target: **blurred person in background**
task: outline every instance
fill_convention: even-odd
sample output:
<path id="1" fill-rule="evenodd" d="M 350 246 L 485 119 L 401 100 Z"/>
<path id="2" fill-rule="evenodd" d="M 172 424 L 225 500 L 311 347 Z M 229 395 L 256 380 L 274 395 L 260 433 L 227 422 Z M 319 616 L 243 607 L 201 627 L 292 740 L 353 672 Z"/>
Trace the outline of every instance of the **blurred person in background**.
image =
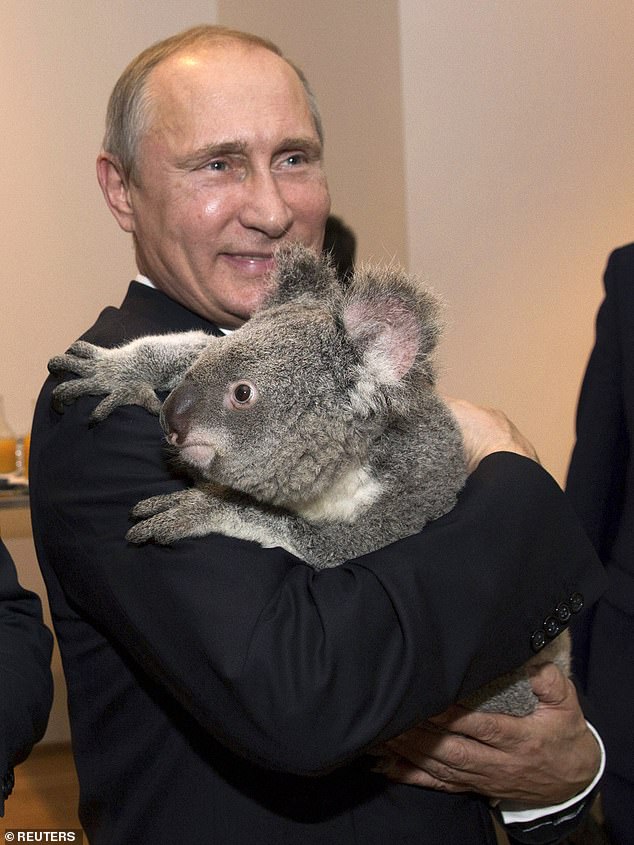
<path id="1" fill-rule="evenodd" d="M 577 411 L 576 441 L 569 468 L 566 491 L 607 570 L 608 588 L 595 607 L 575 625 L 573 640 L 574 670 L 592 707 L 592 717 L 605 743 L 607 755 L 606 770 L 601 789 L 601 799 L 606 829 L 615 845 L 634 845 L 634 472 L 632 432 L 634 428 L 634 243 L 615 250 L 610 256 L 604 276 L 605 296 L 596 318 L 596 339 L 582 384 Z"/>
<path id="2" fill-rule="evenodd" d="M 32 748 L 44 735 L 52 703 L 53 685 L 50 664 L 52 649 L 52 635 L 43 623 L 41 603 L 37 595 L 20 587 L 14 564 L 4 544 L 0 539 L 0 816 L 4 816 L 4 803 L 14 787 L 14 767 L 25 760 Z"/>

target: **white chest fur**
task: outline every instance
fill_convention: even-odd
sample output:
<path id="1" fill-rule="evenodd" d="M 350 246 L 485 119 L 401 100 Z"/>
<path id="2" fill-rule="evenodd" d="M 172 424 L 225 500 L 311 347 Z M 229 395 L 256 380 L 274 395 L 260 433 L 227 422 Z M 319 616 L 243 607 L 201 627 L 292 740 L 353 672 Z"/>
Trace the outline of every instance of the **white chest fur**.
<path id="1" fill-rule="evenodd" d="M 309 521 L 353 522 L 366 510 L 371 506 L 382 493 L 382 486 L 365 467 L 358 467 L 340 476 L 332 487 L 317 499 L 298 510 L 299 515 Z"/>

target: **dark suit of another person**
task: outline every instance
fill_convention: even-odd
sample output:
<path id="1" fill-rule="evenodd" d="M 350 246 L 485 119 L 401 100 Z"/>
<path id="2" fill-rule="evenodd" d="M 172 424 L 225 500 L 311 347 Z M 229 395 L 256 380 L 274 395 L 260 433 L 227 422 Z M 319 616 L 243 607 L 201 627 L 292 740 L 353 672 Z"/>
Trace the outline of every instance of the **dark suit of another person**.
<path id="1" fill-rule="evenodd" d="M 80 819 L 93 845 L 160 845 L 177 841 L 197 845 L 383 845 L 394 843 L 482 845 L 496 842 L 486 800 L 472 794 L 453 795 L 391 783 L 370 770 L 372 763 L 361 751 L 444 709 L 448 704 L 531 654 L 531 638 L 558 605 L 582 594 L 590 604 L 602 589 L 603 572 L 563 493 L 538 465 L 517 455 L 500 454 L 487 457 L 471 477 L 456 509 L 420 534 L 337 568 L 316 572 L 285 551 L 218 535 L 180 541 L 170 547 L 132 546 L 124 542 L 131 507 L 144 497 L 184 487 L 167 465 L 159 420 L 136 406 L 117 409 L 103 424 L 88 425 L 96 400 L 85 397 L 59 414 L 51 406 L 52 378 L 38 401 L 32 443 L 32 515 L 38 554 L 48 589 L 66 674 L 75 754 L 81 790 Z M 108 347 L 145 334 L 200 329 L 217 334 L 217 328 L 158 291 L 133 281 L 122 307 L 106 309 L 85 338 Z"/>
<path id="2" fill-rule="evenodd" d="M 4 802 L 11 793 L 14 782 L 14 767 L 26 758 L 34 745 L 44 734 L 52 702 L 53 689 L 50 662 L 52 650 L 52 634 L 43 624 L 40 599 L 33 593 L 25 590 L 19 585 L 14 565 L 6 548 L 0 539 L 0 816 L 4 816 Z"/>
<path id="3" fill-rule="evenodd" d="M 577 414 L 577 439 L 568 473 L 567 492 L 606 568 L 609 579 L 608 589 L 592 613 L 587 616 L 575 636 L 575 668 L 593 707 L 593 719 L 606 745 L 607 766 L 601 790 L 607 826 L 617 845 L 632 845 L 634 838 L 634 465 L 632 458 L 634 415 L 634 243 L 616 250 L 610 257 L 605 274 L 605 298 L 596 317 L 596 340 L 582 385 Z"/>

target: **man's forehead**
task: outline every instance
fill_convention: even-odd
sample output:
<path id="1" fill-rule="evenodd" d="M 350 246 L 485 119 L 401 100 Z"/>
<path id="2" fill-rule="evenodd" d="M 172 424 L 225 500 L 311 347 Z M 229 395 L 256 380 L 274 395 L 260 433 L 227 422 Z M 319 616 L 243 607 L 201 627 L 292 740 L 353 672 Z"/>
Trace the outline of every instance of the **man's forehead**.
<path id="1" fill-rule="evenodd" d="M 205 126 L 205 135 L 213 127 L 216 140 L 238 141 L 245 125 L 252 129 L 262 122 L 262 129 L 275 134 L 277 125 L 285 135 L 313 137 L 317 135 L 305 88 L 295 70 L 283 59 L 262 47 L 238 44 L 223 44 L 211 48 L 183 51 L 170 57 L 155 68 L 148 82 L 147 90 L 154 114 L 150 130 L 184 130 L 187 125 L 195 133 L 195 125 Z"/>
<path id="2" fill-rule="evenodd" d="M 288 62 L 271 51 L 259 46 L 230 41 L 207 46 L 184 49 L 170 56 L 154 68 L 148 80 L 148 88 L 154 96 L 160 97 L 166 94 L 191 96 L 199 92 L 206 94 L 221 93 L 225 90 L 240 91 L 247 98 L 251 87 L 265 88 L 269 86 L 282 85 L 292 88 L 303 87 L 298 75 Z"/>

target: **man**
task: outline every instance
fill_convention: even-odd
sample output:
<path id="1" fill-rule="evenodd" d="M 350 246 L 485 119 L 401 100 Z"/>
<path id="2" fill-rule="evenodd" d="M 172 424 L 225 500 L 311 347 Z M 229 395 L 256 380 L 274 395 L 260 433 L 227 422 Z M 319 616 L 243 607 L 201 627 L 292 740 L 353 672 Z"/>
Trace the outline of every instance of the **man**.
<path id="1" fill-rule="evenodd" d="M 84 826 L 93 843 L 314 843 L 459 842 L 495 842 L 486 800 L 464 790 L 544 804 L 566 802 L 590 784 L 600 757 L 568 681 L 547 671 L 535 681 L 542 699 L 538 716 L 521 722 L 486 718 L 463 727 L 466 734 L 486 735 L 487 745 L 443 734 L 440 749 L 429 751 L 429 780 L 454 794 L 396 784 L 372 771 L 375 761 L 362 753 L 401 733 L 530 655 L 554 610 L 594 601 L 601 589 L 601 571 L 561 492 L 535 462 L 524 457 L 530 450 L 513 430 L 482 411 L 481 422 L 463 404 L 475 469 L 455 510 L 422 533 L 343 566 L 318 574 L 284 551 L 216 535 L 170 546 L 127 547 L 123 540 L 131 507 L 142 498 L 183 486 L 165 462 L 158 420 L 134 407 L 118 409 L 104 425 L 88 426 L 92 400 L 80 400 L 61 416 L 51 409 L 49 382 L 37 406 L 32 452 L 34 534 L 64 656 Z M 305 79 L 267 41 L 203 26 L 149 48 L 126 69 L 111 96 L 105 142 L 96 167 L 105 198 L 119 225 L 133 236 L 140 275 L 120 309 L 106 309 L 84 338 L 110 346 L 143 334 L 201 328 L 214 334 L 239 327 L 263 300 L 276 244 L 293 239 L 320 250 L 329 206 L 319 114 Z M 552 841 L 585 803 L 573 800 L 574 808 L 530 825 L 526 841 Z M 447 775 L 454 757 L 475 761 L 474 776 L 458 765 Z M 540 776 L 515 762 L 522 751 Z"/>
<path id="2" fill-rule="evenodd" d="M 6 548 L 0 539 L 0 817 L 4 815 L 4 803 L 11 793 L 14 783 L 14 767 L 27 757 L 34 744 L 41 739 L 45 731 L 52 702 L 53 689 L 50 662 L 52 650 L 52 637 L 42 620 L 41 603 L 35 594 L 25 590 L 19 585 L 14 565 Z"/>
<path id="3" fill-rule="evenodd" d="M 634 525 L 631 426 L 634 398 L 630 373 L 634 357 L 634 243 L 614 251 L 609 259 L 604 279 L 606 295 L 597 316 L 596 340 L 582 385 L 577 414 L 577 439 L 570 465 L 566 490 L 606 568 L 609 578 L 607 592 L 575 633 L 575 669 L 592 705 L 600 731 L 606 742 L 607 766 L 601 790 L 606 827 L 616 845 L 631 845 L 634 841 L 634 739 L 631 725 L 634 702 L 634 543 L 631 530 Z"/>

